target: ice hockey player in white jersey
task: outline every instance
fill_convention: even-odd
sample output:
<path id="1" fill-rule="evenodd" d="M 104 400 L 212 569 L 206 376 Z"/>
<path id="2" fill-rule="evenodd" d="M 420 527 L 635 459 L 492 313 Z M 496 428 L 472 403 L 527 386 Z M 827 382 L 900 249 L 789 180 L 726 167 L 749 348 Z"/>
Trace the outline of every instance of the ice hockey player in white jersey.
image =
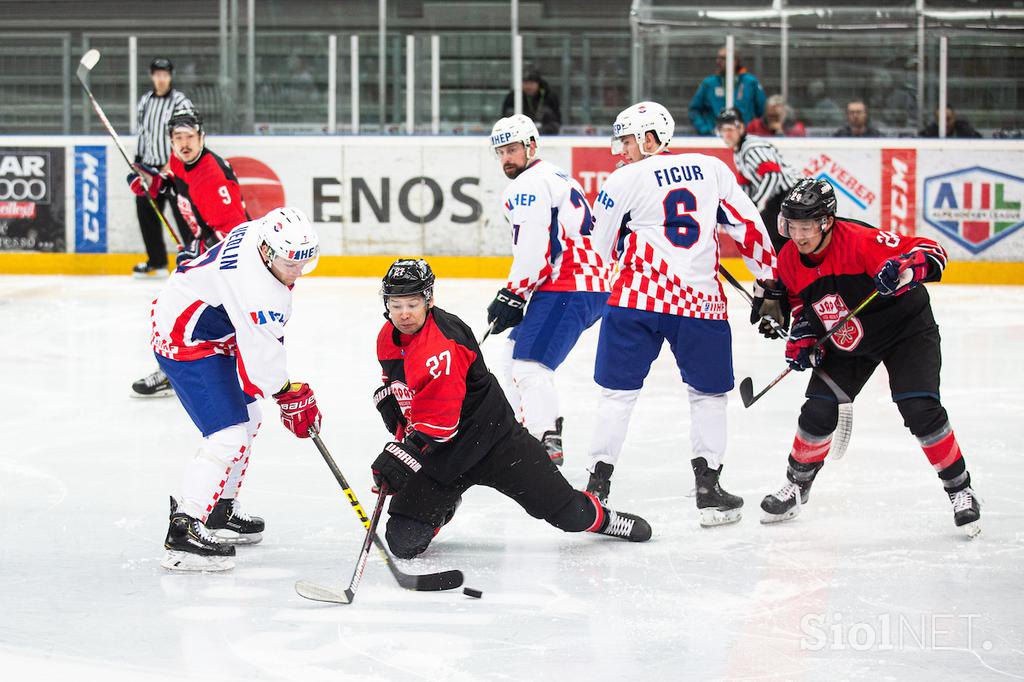
<path id="1" fill-rule="evenodd" d="M 602 387 L 591 451 L 589 491 L 606 501 L 610 490 L 610 478 L 624 442 L 630 416 L 645 378 L 665 341 L 669 343 L 684 383 L 688 386 L 691 420 L 690 432 L 697 505 L 701 525 L 710 526 L 739 521 L 743 499 L 723 491 L 719 480 L 726 443 L 726 393 L 734 387 L 730 330 L 724 293 L 718 277 L 719 253 L 719 224 L 737 243 L 747 265 L 758 280 L 775 280 L 777 259 L 757 209 L 739 187 L 731 170 L 717 157 L 694 153 L 676 154 L 666 152 L 674 131 L 674 120 L 661 104 L 643 101 L 620 112 L 613 126 L 612 151 L 626 163 L 609 176 L 594 204 L 595 222 L 592 240 L 599 253 L 614 258 L 620 266 L 601 325 L 594 380 Z"/>
<path id="2" fill-rule="evenodd" d="M 320 415 L 312 389 L 305 383 L 294 383 L 289 379 L 283 336 L 291 311 L 292 290 L 298 278 L 314 269 L 319 257 L 319 239 L 311 223 L 300 210 L 280 207 L 263 217 L 234 227 L 222 241 L 198 258 L 181 263 L 153 304 L 151 343 L 161 369 L 166 373 L 180 402 L 202 434 L 202 444 L 186 468 L 181 498 L 171 498 L 170 526 L 164 543 L 168 553 L 162 565 L 169 570 L 227 570 L 233 567 L 234 545 L 260 542 L 265 523 L 263 519 L 243 513 L 236 499 L 249 462 L 253 440 L 262 420 L 257 398 L 275 397 L 283 424 L 298 437 L 307 438 L 311 427 L 319 429 Z"/>
<path id="3" fill-rule="evenodd" d="M 505 350 L 506 393 L 528 431 L 544 444 L 553 462 L 563 464 L 562 425 L 554 373 L 572 349 L 582 333 L 600 319 L 608 296 L 608 267 L 591 246 L 592 211 L 578 182 L 561 168 L 538 157 L 539 134 L 533 120 L 522 114 L 500 119 L 492 129 L 490 143 L 506 176 L 512 180 L 503 194 L 503 211 L 511 227 L 513 261 L 507 282 L 487 309 L 492 334 L 512 327 Z"/>

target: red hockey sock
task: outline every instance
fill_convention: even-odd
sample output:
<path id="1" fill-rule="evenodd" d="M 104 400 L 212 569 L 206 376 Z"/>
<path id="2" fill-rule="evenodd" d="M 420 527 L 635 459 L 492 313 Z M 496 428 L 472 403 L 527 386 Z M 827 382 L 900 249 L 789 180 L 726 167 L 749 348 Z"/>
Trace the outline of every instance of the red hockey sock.
<path id="1" fill-rule="evenodd" d="M 823 461 L 828 453 L 831 445 L 832 438 L 831 434 L 821 437 L 812 436 L 799 428 L 794 438 L 791 455 L 796 462 L 805 463 L 814 463 Z"/>
<path id="2" fill-rule="evenodd" d="M 918 439 L 922 448 L 929 461 L 938 472 L 947 468 L 963 457 L 953 431 L 949 429 L 945 434 L 941 434 L 931 437 Z"/>

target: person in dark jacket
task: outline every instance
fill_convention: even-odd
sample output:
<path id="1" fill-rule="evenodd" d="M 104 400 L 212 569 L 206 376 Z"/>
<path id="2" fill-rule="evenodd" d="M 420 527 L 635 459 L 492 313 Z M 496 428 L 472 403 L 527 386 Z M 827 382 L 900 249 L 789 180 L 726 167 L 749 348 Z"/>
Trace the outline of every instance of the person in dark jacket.
<path id="1" fill-rule="evenodd" d="M 537 126 L 541 134 L 548 135 L 558 135 L 561 124 L 560 102 L 557 95 L 537 70 L 531 70 L 524 77 L 522 83 L 522 113 L 531 118 Z M 514 97 L 515 93 L 510 91 L 504 100 L 502 117 L 508 117 L 515 114 Z"/>
<path id="2" fill-rule="evenodd" d="M 964 118 L 957 117 L 955 112 L 952 107 L 947 106 L 945 114 L 946 126 L 946 137 L 953 138 L 980 138 L 983 136 Z M 935 138 L 939 136 L 938 129 L 937 120 L 919 132 L 919 137 L 926 137 Z"/>
<path id="3" fill-rule="evenodd" d="M 833 133 L 833 137 L 883 137 L 882 133 L 874 126 L 869 121 L 867 105 L 862 99 L 853 99 L 848 103 L 846 112 L 847 124 L 839 128 Z"/>

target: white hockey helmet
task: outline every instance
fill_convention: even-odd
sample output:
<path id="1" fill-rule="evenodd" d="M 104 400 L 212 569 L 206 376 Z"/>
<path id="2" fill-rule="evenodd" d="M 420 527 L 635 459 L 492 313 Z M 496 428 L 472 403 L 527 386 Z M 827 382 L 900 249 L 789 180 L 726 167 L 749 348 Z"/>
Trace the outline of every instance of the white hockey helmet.
<path id="1" fill-rule="evenodd" d="M 307 274 L 313 271 L 317 265 L 320 253 L 319 238 L 311 222 L 303 211 L 292 207 L 283 207 L 273 209 L 257 222 L 259 233 L 259 244 L 266 247 L 266 262 L 268 269 L 276 258 L 293 261 L 306 261 L 301 274 Z"/>
<path id="2" fill-rule="evenodd" d="M 490 145 L 497 156 L 497 148 L 520 141 L 526 149 L 528 161 L 535 155 L 531 152 L 530 141 L 535 140 L 539 146 L 540 137 L 538 130 L 533 120 L 524 114 L 517 114 L 498 120 L 493 126 L 490 137 Z"/>
<path id="3" fill-rule="evenodd" d="M 622 153 L 622 144 L 621 137 L 629 135 L 633 135 L 643 155 L 647 156 L 659 153 L 668 147 L 674 133 L 674 119 L 665 107 L 655 102 L 645 101 L 633 105 L 625 109 L 618 114 L 613 125 L 613 133 L 611 141 L 611 149 L 613 154 L 618 155 Z M 645 135 L 649 131 L 655 133 L 660 143 L 659 147 L 655 152 L 649 153 L 643 151 Z"/>

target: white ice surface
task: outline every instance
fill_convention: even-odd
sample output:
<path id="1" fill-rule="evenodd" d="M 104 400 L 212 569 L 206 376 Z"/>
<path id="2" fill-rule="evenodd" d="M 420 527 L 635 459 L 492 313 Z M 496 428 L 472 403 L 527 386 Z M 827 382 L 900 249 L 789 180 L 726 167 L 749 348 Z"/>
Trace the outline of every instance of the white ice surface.
<path id="1" fill-rule="evenodd" d="M 289 436 L 270 402 L 241 499 L 269 522 L 262 545 L 240 548 L 235 571 L 217 575 L 172 575 L 160 568 L 169 494 L 175 492 L 199 436 L 176 400 L 129 400 L 129 383 L 154 368 L 147 344 L 148 306 L 159 286 L 123 278 L 1 277 L 0 378 L 0 679 L 601 680 L 696 679 L 1024 679 L 1024 471 L 1019 444 L 1024 412 L 1024 290 L 1006 287 L 931 287 L 944 341 L 943 397 L 984 505 L 983 535 L 969 542 L 956 529 L 940 484 L 889 398 L 883 370 L 873 378 L 856 404 L 854 435 L 845 459 L 825 467 L 800 518 L 768 528 L 758 524 L 760 498 L 781 484 L 806 376 L 792 375 L 749 411 L 732 395 L 724 484 L 746 498 L 746 517 L 737 526 L 699 529 L 690 492 L 687 401 L 670 355 L 659 357 L 640 399 L 613 486 L 612 505 L 644 515 L 654 527 L 654 539 L 644 546 L 561 532 L 531 518 L 493 490 L 475 488 L 424 558 L 403 564 L 410 572 L 459 567 L 484 599 L 401 591 L 374 555 L 353 606 L 332 606 L 304 601 L 292 591 L 296 578 L 343 584 L 350 576 L 363 531 L 312 444 Z M 292 377 L 312 383 L 325 416 L 323 437 L 366 506 L 370 504 L 368 465 L 387 438 L 369 398 L 379 378 L 373 343 L 382 318 L 376 283 L 368 280 L 315 279 L 299 283 L 287 339 Z M 558 375 L 564 398 L 566 475 L 580 486 L 597 393 L 591 378 L 597 328 L 587 333 Z M 782 344 L 757 337 L 735 299 L 732 308 L 737 380 L 751 374 L 758 388 L 782 369 Z M 454 280 L 438 285 L 438 302 L 479 329 L 497 282 Z M 484 348 L 493 358 L 504 338 L 494 338 Z"/>

